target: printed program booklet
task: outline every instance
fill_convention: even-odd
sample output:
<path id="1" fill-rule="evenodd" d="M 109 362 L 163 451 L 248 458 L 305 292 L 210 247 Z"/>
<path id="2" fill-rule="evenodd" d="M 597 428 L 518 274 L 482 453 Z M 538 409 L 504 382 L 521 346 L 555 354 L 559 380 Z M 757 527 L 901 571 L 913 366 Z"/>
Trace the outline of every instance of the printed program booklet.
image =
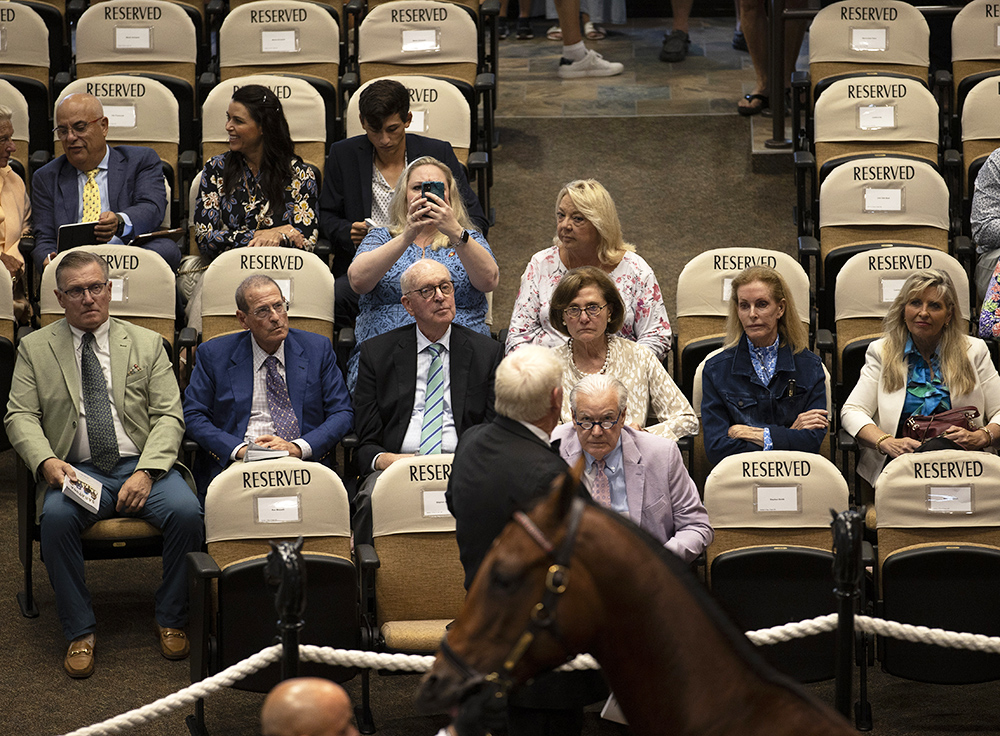
<path id="1" fill-rule="evenodd" d="M 285 450 L 278 450 L 265 447 L 250 442 L 247 447 L 243 460 L 245 462 L 251 462 L 263 460 L 268 460 L 288 456 L 289 452 Z"/>
<path id="2" fill-rule="evenodd" d="M 77 469 L 74 469 L 77 477 L 77 481 L 72 481 L 67 474 L 64 478 L 62 492 L 85 508 L 95 513 L 99 510 L 100 499 L 103 486 L 99 481 Z"/>

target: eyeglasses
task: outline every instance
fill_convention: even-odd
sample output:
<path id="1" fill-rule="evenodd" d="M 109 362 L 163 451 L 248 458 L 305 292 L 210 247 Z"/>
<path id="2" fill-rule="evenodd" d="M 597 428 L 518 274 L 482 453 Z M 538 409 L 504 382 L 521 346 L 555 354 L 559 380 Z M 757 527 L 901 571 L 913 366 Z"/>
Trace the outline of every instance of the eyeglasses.
<path id="1" fill-rule="evenodd" d="M 72 300 L 77 301 L 82 299 L 85 293 L 88 293 L 95 298 L 101 295 L 107 286 L 109 282 L 99 282 L 83 287 L 74 287 L 67 290 L 59 290 L 63 295 Z"/>
<path id="2" fill-rule="evenodd" d="M 563 315 L 577 320 L 581 315 L 582 312 L 586 312 L 587 315 L 592 318 L 596 317 L 609 305 L 607 304 L 602 305 L 590 304 L 583 308 L 574 305 L 567 307 L 563 310 Z"/>
<path id="3" fill-rule="evenodd" d="M 266 305 L 259 307 L 252 312 L 252 315 L 259 320 L 267 319 L 271 315 L 272 311 L 279 316 L 284 315 L 287 311 L 289 306 L 288 302 L 283 300 L 272 305 Z"/>
<path id="4" fill-rule="evenodd" d="M 58 138 L 65 139 L 71 131 L 78 136 L 84 134 L 91 125 L 103 119 L 103 116 L 90 121 L 79 121 L 69 126 L 59 126 L 53 129 Z"/>
<path id="5" fill-rule="evenodd" d="M 610 430 L 616 425 L 621 418 L 623 412 L 619 412 L 618 416 L 613 420 L 607 419 L 600 421 L 587 420 L 577 421 L 574 418 L 574 423 L 588 432 L 598 425 L 605 430 Z"/>
<path id="6" fill-rule="evenodd" d="M 438 289 L 444 297 L 452 294 L 454 290 L 454 284 L 450 281 L 445 281 L 433 286 L 427 286 L 409 291 L 403 294 L 406 295 L 417 293 L 425 300 L 429 300 L 435 296 Z"/>

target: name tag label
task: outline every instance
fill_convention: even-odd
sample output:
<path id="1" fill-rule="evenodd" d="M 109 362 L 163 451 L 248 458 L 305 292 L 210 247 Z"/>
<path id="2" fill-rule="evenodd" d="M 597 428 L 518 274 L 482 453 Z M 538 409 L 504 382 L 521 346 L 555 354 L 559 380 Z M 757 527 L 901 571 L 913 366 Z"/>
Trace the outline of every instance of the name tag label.
<path id="1" fill-rule="evenodd" d="M 275 278 L 274 280 L 286 300 L 291 304 L 292 298 L 292 278 Z"/>
<path id="2" fill-rule="evenodd" d="M 900 292 L 905 279 L 900 279 L 880 278 L 881 301 L 884 303 L 889 303 L 893 302 Z"/>
<path id="3" fill-rule="evenodd" d="M 152 49 L 152 27 L 143 27 L 137 28 L 133 27 L 127 28 L 115 27 L 115 48 L 118 50 L 148 50 Z"/>
<path id="4" fill-rule="evenodd" d="M 411 110 L 412 118 L 409 129 L 419 132 L 427 132 L 427 116 L 425 111 L 421 110 Z"/>
<path id="5" fill-rule="evenodd" d="M 294 53 L 300 51 L 299 47 L 298 30 L 269 31 L 261 31 L 261 51 L 264 53 Z"/>
<path id="6" fill-rule="evenodd" d="M 996 35 L 995 41 L 995 45 L 1000 48 L 1000 24 L 997 24 L 996 28 L 995 29 L 995 37 Z"/>
<path id="7" fill-rule="evenodd" d="M 895 111 L 895 105 L 891 105 L 879 106 L 872 105 L 859 107 L 858 127 L 862 130 L 871 130 L 892 129 L 896 128 Z"/>
<path id="8" fill-rule="evenodd" d="M 111 301 L 115 303 L 122 303 L 127 302 L 128 298 L 127 279 L 122 277 L 116 278 L 109 278 L 111 285 Z"/>
<path id="9" fill-rule="evenodd" d="M 801 485 L 766 486 L 762 485 L 754 485 L 754 513 L 801 513 Z"/>
<path id="10" fill-rule="evenodd" d="M 403 30 L 401 49 L 405 52 L 425 52 L 440 51 L 439 31 L 436 29 L 428 30 Z"/>
<path id="11" fill-rule="evenodd" d="M 4 26 L 0 26 L 0 53 L 7 53 L 7 28 Z"/>
<path id="12" fill-rule="evenodd" d="M 436 517 L 443 517 L 451 515 L 447 507 L 444 490 L 426 490 L 422 492 L 423 508 L 423 515 L 425 518 Z"/>
<path id="13" fill-rule="evenodd" d="M 724 303 L 729 301 L 731 297 L 733 277 L 726 277 L 723 279 L 722 290 L 722 300 Z"/>
<path id="14" fill-rule="evenodd" d="M 937 486 L 927 485 L 926 509 L 928 513 L 972 515 L 973 511 L 973 485 L 962 486 Z"/>
<path id="15" fill-rule="evenodd" d="M 879 52 L 885 52 L 887 49 L 887 29 L 883 28 L 867 29 L 852 28 L 850 32 L 850 48 L 854 51 Z"/>
<path id="16" fill-rule="evenodd" d="M 903 189 L 864 188 L 864 203 L 863 208 L 865 212 L 903 212 Z"/>
<path id="17" fill-rule="evenodd" d="M 104 112 L 109 121 L 109 126 L 117 128 L 132 128 L 136 127 L 136 109 L 134 105 L 116 105 L 104 104 Z"/>
<path id="18" fill-rule="evenodd" d="M 267 524 L 300 522 L 302 519 L 300 498 L 297 494 L 292 496 L 267 497 L 255 496 L 255 522 Z"/>

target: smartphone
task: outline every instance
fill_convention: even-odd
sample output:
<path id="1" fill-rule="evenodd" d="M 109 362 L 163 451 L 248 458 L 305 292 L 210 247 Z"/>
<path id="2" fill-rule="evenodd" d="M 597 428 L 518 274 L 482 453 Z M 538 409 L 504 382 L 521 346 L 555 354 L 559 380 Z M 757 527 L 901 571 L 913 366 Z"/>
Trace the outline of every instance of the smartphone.
<path id="1" fill-rule="evenodd" d="M 378 225 L 369 217 L 370 218 L 365 218 L 364 222 L 368 227 L 370 229 L 374 229 L 378 227 Z"/>
<path id="2" fill-rule="evenodd" d="M 421 195 L 426 198 L 426 194 L 429 192 L 437 196 L 440 200 L 444 201 L 444 183 L 440 181 L 429 181 L 421 183 Z"/>

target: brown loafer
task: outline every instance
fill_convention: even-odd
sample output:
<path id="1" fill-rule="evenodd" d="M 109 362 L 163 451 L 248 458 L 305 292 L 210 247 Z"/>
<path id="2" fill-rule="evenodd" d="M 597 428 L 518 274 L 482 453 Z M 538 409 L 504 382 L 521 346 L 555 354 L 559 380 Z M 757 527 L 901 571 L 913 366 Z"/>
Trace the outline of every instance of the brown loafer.
<path id="1" fill-rule="evenodd" d="M 166 658 L 172 660 L 180 660 L 188 657 L 190 648 L 188 640 L 184 631 L 176 628 L 163 627 L 157 624 L 158 636 L 162 655 Z"/>
<path id="2" fill-rule="evenodd" d="M 93 633 L 70 643 L 64 661 L 64 669 L 71 678 L 82 679 L 91 676 L 94 670 L 94 647 L 96 638 Z"/>

